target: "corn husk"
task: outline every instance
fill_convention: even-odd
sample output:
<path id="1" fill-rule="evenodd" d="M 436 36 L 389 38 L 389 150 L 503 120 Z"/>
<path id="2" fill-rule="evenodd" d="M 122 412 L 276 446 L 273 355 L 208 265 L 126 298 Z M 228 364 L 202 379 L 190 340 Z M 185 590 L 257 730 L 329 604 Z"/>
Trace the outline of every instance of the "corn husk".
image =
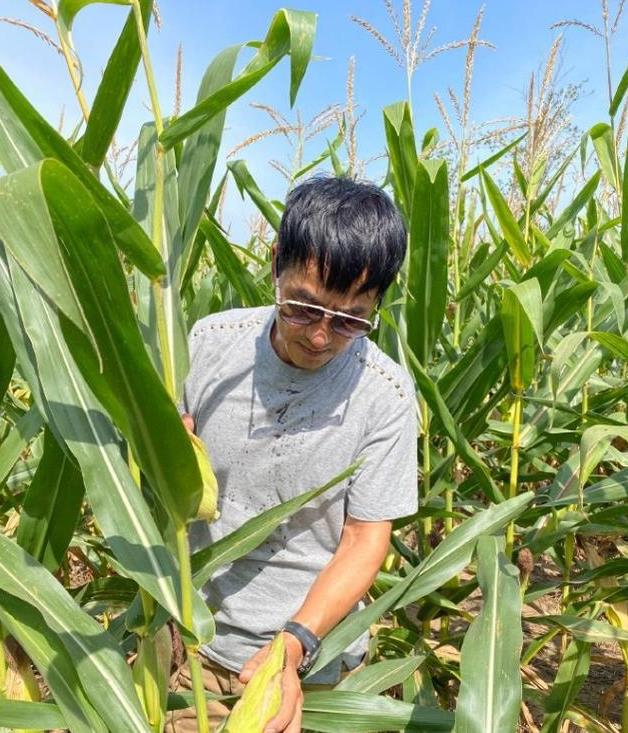
<path id="1" fill-rule="evenodd" d="M 201 501 L 196 516 L 197 519 L 203 519 L 207 521 L 212 521 L 218 518 L 219 514 L 217 510 L 218 492 L 218 485 L 204 442 L 196 435 L 190 434 L 192 443 L 201 475 L 203 490 Z"/>
<path id="2" fill-rule="evenodd" d="M 281 706 L 281 686 L 284 663 L 285 647 L 283 636 L 280 632 L 275 638 L 271 645 L 268 656 L 258 668 L 246 686 L 240 699 L 235 705 L 225 724 L 224 733 L 262 733 L 268 723 L 278 712 Z"/>

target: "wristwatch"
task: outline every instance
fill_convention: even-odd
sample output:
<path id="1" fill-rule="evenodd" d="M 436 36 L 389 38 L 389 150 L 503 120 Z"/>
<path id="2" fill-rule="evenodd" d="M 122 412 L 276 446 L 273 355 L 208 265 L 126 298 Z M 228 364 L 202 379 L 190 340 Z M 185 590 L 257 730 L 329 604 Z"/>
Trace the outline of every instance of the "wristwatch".
<path id="1" fill-rule="evenodd" d="M 304 653 L 302 661 L 297 670 L 298 676 L 303 676 L 309 672 L 313 666 L 319 654 L 321 642 L 320 638 L 314 634 L 311 630 L 299 623 L 291 621 L 287 621 L 282 630 L 289 633 L 293 636 L 301 643 Z"/>

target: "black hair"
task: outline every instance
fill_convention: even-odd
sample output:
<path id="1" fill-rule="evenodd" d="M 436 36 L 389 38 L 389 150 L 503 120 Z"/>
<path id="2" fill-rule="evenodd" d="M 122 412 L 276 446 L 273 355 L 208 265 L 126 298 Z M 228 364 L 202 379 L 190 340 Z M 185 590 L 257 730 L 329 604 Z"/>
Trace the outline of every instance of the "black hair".
<path id="1" fill-rule="evenodd" d="M 290 267 L 305 267 L 310 260 L 317 263 L 321 280 L 326 289 L 346 293 L 356 281 L 365 275 L 365 279 L 358 292 L 364 292 L 375 289 L 380 297 L 393 280 L 402 265 L 406 249 L 406 230 L 400 214 L 389 196 L 374 184 L 341 177 L 316 176 L 295 187 L 288 196 L 279 231 L 276 264 L 276 275 Z"/>

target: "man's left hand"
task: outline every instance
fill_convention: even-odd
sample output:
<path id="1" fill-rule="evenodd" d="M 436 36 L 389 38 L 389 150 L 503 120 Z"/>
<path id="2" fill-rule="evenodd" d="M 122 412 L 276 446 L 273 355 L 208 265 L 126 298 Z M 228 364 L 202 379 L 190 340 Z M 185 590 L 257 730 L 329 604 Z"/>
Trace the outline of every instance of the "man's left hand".
<path id="1" fill-rule="evenodd" d="M 282 701 L 280 709 L 276 716 L 270 720 L 266 726 L 264 733 L 301 733 L 301 726 L 303 695 L 297 669 L 301 662 L 303 653 L 300 643 L 289 634 L 283 634 L 286 645 L 286 655 L 285 664 L 282 676 Z M 249 682 L 257 668 L 263 661 L 267 655 L 270 647 L 270 643 L 263 647 L 244 664 L 239 675 L 239 679 L 244 685 Z"/>

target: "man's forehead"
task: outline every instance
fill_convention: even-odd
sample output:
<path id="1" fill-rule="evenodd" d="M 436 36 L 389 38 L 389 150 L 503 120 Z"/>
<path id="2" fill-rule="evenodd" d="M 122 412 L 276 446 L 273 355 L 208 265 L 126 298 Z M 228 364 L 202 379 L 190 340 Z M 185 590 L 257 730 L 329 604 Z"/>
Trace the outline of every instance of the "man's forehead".
<path id="1" fill-rule="evenodd" d="M 344 305 L 347 310 L 358 310 L 362 312 L 371 309 L 377 299 L 377 293 L 375 289 L 360 293 L 360 289 L 368 275 L 366 271 L 353 283 L 348 291 L 342 292 L 326 288 L 320 275 L 317 263 L 310 260 L 306 265 L 287 268 L 282 274 L 283 286 L 290 291 L 290 296 L 296 299 L 307 300 L 321 305 L 334 306 Z"/>

